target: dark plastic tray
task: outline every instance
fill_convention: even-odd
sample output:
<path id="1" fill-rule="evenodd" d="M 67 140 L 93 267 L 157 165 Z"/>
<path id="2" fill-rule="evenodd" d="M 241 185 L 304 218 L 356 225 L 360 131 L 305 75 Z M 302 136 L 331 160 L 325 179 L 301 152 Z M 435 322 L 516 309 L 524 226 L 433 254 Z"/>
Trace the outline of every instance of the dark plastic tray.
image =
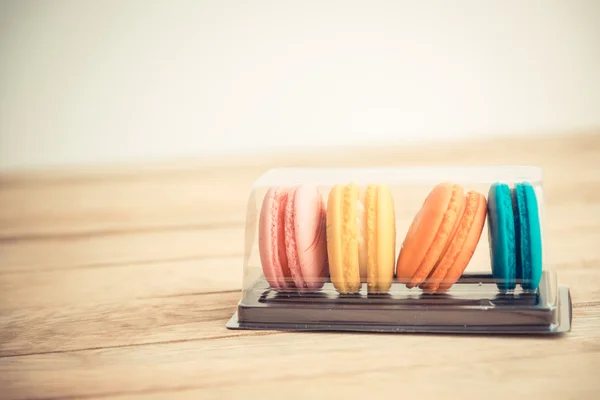
<path id="1" fill-rule="evenodd" d="M 321 292 L 313 294 L 287 293 L 278 293 L 269 289 L 267 281 L 259 280 L 238 305 L 238 309 L 226 325 L 230 329 L 314 331 L 410 332 L 530 334 L 558 334 L 570 331 L 572 308 L 569 288 L 559 286 L 555 302 L 548 301 L 551 292 L 549 275 L 544 272 L 538 291 L 529 293 L 520 291 L 505 293 L 499 292 L 491 275 L 466 275 L 445 295 L 426 295 L 406 290 L 403 284 L 394 283 L 387 295 L 371 295 L 363 294 L 343 296 L 336 293 L 331 283 L 327 283 Z"/>

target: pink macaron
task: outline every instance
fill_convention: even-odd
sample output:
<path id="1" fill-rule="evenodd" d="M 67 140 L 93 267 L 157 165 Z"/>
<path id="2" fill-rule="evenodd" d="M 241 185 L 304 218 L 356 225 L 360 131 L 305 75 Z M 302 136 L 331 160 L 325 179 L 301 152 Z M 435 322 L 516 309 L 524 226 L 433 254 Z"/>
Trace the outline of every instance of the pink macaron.
<path id="1" fill-rule="evenodd" d="M 268 189 L 262 204 L 259 223 L 259 251 L 264 275 L 271 288 L 281 291 L 290 290 L 299 291 L 316 290 L 322 287 L 328 275 L 326 231 L 326 214 L 324 202 L 316 187 L 308 185 L 302 185 L 295 187 L 279 187 Z"/>

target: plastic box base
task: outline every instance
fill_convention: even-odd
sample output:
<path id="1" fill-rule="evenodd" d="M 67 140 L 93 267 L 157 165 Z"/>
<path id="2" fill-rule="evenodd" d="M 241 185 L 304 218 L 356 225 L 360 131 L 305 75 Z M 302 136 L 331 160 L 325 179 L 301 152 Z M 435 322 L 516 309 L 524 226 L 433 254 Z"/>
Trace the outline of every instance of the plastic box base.
<path id="1" fill-rule="evenodd" d="M 322 291 L 314 294 L 280 293 L 270 290 L 265 280 L 259 280 L 238 305 L 238 309 L 225 326 L 230 329 L 308 331 L 340 331 L 406 333 L 460 333 L 483 334 L 560 334 L 570 331 L 572 319 L 572 304 L 568 287 L 558 286 L 555 301 L 549 301 L 551 293 L 549 276 L 544 272 L 538 291 L 530 293 L 520 292 L 500 293 L 490 275 L 464 275 L 446 295 L 435 295 L 407 294 L 404 285 L 395 282 L 387 295 L 370 295 L 362 294 L 343 296 L 336 293 L 331 283 L 327 283 Z M 471 285 L 478 285 L 477 290 L 470 290 Z"/>

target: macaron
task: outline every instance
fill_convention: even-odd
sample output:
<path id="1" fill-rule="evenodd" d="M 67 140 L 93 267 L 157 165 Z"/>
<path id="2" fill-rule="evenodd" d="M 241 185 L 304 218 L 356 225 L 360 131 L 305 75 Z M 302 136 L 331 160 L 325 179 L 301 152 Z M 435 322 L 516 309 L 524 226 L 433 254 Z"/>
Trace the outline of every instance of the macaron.
<path id="1" fill-rule="evenodd" d="M 326 214 L 324 202 L 316 187 L 309 185 L 300 185 L 295 187 L 275 187 L 268 190 L 263 200 L 259 218 L 259 252 L 264 275 L 271 288 L 278 291 L 309 291 L 321 289 L 328 276 L 326 232 Z"/>
<path id="2" fill-rule="evenodd" d="M 517 257 L 516 244 L 519 240 L 516 237 L 517 233 L 515 227 L 515 216 L 512 201 L 511 191 L 508 185 L 499 183 L 495 183 L 490 186 L 488 196 L 488 210 L 489 220 L 488 229 L 489 233 L 488 235 L 490 247 L 490 256 L 492 267 L 492 274 L 496 282 L 498 288 L 502 290 L 513 290 L 516 286 L 516 271 Z"/>
<path id="3" fill-rule="evenodd" d="M 393 199 L 389 190 L 385 185 L 370 184 L 364 190 L 354 183 L 346 185 L 339 184 L 333 187 L 328 197 L 327 210 L 327 243 L 330 279 L 339 294 L 352 294 L 359 293 L 363 282 L 367 283 L 368 294 L 386 293 L 390 289 L 393 279 L 395 255 L 395 219 Z"/>
<path id="4" fill-rule="evenodd" d="M 396 276 L 399 282 L 405 283 L 408 288 L 419 287 L 426 293 L 441 293 L 446 291 L 460 278 L 471 259 L 480 239 L 487 213 L 486 200 L 483 194 L 471 190 L 465 194 L 461 185 L 445 182 L 437 185 L 431 190 L 411 224 L 403 242 L 396 265 Z"/>
<path id="5" fill-rule="evenodd" d="M 512 188 L 503 183 L 496 183 L 490 186 L 488 197 L 490 255 L 492 266 L 492 273 L 500 290 L 514 290 L 518 282 L 524 290 L 534 290 L 538 288 L 542 273 L 542 253 L 541 232 L 537 198 L 533 187 L 529 182 L 516 183 Z"/>

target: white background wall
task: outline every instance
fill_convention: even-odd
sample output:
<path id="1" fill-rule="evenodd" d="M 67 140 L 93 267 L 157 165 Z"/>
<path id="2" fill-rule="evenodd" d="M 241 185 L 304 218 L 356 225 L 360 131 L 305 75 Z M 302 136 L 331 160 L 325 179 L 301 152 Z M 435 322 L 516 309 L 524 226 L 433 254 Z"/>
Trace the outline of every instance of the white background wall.
<path id="1" fill-rule="evenodd" d="M 484 135 L 558 132 L 600 128 L 600 1 L 350 1 L 250 1 L 236 0 L 188 1 L 0 1 L 0 168 L 40 165 L 90 163 L 261 150 L 282 146 L 321 145 L 464 138 Z"/>

